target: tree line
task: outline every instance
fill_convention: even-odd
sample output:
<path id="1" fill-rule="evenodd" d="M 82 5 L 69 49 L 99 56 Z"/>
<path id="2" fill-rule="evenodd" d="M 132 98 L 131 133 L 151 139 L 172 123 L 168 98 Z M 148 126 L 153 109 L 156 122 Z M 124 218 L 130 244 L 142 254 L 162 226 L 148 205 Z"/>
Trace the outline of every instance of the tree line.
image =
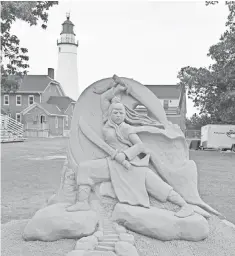
<path id="1" fill-rule="evenodd" d="M 20 45 L 20 39 L 15 35 L 11 33 L 11 28 L 13 23 L 17 20 L 21 20 L 27 22 L 31 26 L 41 25 L 42 29 L 46 29 L 48 20 L 48 10 L 53 6 L 59 3 L 55 1 L 1 1 L 1 92 L 5 92 L 14 91 L 18 88 L 20 80 L 26 75 L 29 67 L 29 62 L 28 49 Z"/>
<path id="2" fill-rule="evenodd" d="M 195 107 L 199 109 L 199 114 L 194 114 L 191 118 L 187 120 L 187 125 L 190 126 L 200 127 L 207 124 L 235 124 L 235 1 L 226 1 L 225 4 L 227 5 L 229 12 L 226 23 L 226 31 L 221 36 L 219 42 L 218 42 L 210 47 L 207 55 L 212 59 L 213 63 L 208 68 L 202 67 L 198 68 L 189 66 L 181 68 L 180 72 L 177 74 L 180 81 L 179 84 L 180 85 L 187 90 L 189 98 L 193 101 Z M 208 1 L 205 5 L 213 5 L 218 3 L 218 1 Z"/>

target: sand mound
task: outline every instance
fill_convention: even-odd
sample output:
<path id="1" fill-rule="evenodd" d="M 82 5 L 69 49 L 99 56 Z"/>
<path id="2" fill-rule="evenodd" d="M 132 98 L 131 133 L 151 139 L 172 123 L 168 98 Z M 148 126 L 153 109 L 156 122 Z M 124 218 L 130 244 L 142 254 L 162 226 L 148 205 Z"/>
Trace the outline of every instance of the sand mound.
<path id="1" fill-rule="evenodd" d="M 209 221 L 210 230 L 209 237 L 203 241 L 198 242 L 178 241 L 174 241 L 164 242 L 134 233 L 129 231 L 129 233 L 133 234 L 135 238 L 135 244 L 140 256 L 235 256 L 235 228 L 228 226 L 217 217 L 213 216 Z M 32 242 L 25 242 L 22 238 L 22 233 L 28 220 L 19 220 L 17 221 L 12 221 L 2 225 L 2 256 L 13 256 L 17 255 L 26 256 L 65 256 L 67 252 L 72 251 L 75 245 L 75 240 L 67 239 L 54 242 L 42 242 L 38 241 Z M 102 198 L 101 202 L 97 202 L 97 205 L 96 209 L 100 211 L 101 216 L 110 218 L 113 209 L 116 202 L 115 200 Z M 176 207 L 170 204 L 157 204 L 155 201 L 154 205 L 160 208 L 165 208 L 175 210 Z"/>
<path id="2" fill-rule="evenodd" d="M 28 221 L 29 220 L 15 220 L 2 225 L 2 244 L 1 255 L 4 256 L 59 256 L 63 256 L 74 248 L 76 241 L 69 239 L 60 240 L 55 242 L 41 242 L 39 241 L 27 242 L 22 239 L 22 235 L 24 228 Z"/>
<path id="3" fill-rule="evenodd" d="M 198 242 L 178 241 L 174 241 L 164 242 L 154 239 L 150 238 L 131 232 L 130 233 L 134 235 L 136 244 L 136 248 L 141 256 L 235 256 L 235 230 L 221 222 L 218 218 L 213 217 L 209 220 L 210 232 L 208 238 L 202 241 Z"/>
<path id="4" fill-rule="evenodd" d="M 209 228 L 210 230 L 208 238 L 202 241 L 198 242 L 180 241 L 181 240 L 169 241 L 163 242 L 158 240 L 141 235 L 134 232 L 127 231 L 134 236 L 135 240 L 135 244 L 140 256 L 235 256 L 235 229 L 227 225 L 223 222 L 216 216 L 212 216 L 209 220 Z M 108 198 L 102 198 L 101 203 L 101 207 L 106 216 L 110 218 L 116 202 L 115 200 Z M 163 204 L 158 202 L 151 198 L 151 205 L 164 209 L 168 209 L 174 211 L 178 209 L 178 207 L 168 202 Z"/>

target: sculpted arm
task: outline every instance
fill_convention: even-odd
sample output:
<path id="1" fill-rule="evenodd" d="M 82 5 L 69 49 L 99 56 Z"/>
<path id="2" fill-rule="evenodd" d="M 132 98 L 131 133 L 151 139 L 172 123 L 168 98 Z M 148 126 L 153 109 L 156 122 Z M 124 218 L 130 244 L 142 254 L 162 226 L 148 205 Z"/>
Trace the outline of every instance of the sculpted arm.
<path id="1" fill-rule="evenodd" d="M 101 95 L 101 108 L 103 115 L 107 115 L 108 110 L 111 103 L 111 101 L 114 97 L 119 96 L 120 98 L 122 91 L 123 93 L 126 89 L 126 88 L 118 84 L 116 87 L 112 87 L 112 88 L 105 92 Z"/>
<path id="2" fill-rule="evenodd" d="M 103 114 L 107 113 L 108 110 L 111 103 L 112 98 L 115 97 L 114 90 L 114 88 L 112 88 L 102 94 L 101 97 L 100 101 L 101 103 L 101 109 Z"/>
<path id="3" fill-rule="evenodd" d="M 141 153 L 145 153 L 146 154 L 148 153 L 146 148 L 144 144 L 142 142 L 139 137 L 136 133 L 132 133 L 130 134 L 129 135 L 129 139 L 133 145 L 133 146 L 123 151 L 123 152 L 127 157 L 130 160 L 132 160 Z"/>
<path id="4" fill-rule="evenodd" d="M 139 137 L 136 133 L 131 133 L 129 136 L 129 138 L 131 142 L 133 145 L 138 144 L 143 144 Z"/>

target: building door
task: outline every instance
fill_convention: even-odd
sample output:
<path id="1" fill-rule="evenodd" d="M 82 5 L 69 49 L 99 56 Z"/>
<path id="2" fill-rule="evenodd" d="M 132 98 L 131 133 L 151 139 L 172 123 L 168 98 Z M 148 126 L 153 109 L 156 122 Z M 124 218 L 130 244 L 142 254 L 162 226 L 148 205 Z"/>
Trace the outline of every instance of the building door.
<path id="1" fill-rule="evenodd" d="M 45 115 L 41 115 L 40 118 L 40 124 L 41 128 L 38 134 L 38 137 L 48 137 L 48 124 L 46 122 L 46 117 Z"/>
<path id="2" fill-rule="evenodd" d="M 42 125 L 46 120 L 46 119 L 44 115 L 41 115 L 40 121 Z"/>
<path id="3" fill-rule="evenodd" d="M 45 125 L 46 119 L 45 115 L 41 115 L 40 118 L 40 125 L 42 130 L 46 129 L 45 128 Z"/>

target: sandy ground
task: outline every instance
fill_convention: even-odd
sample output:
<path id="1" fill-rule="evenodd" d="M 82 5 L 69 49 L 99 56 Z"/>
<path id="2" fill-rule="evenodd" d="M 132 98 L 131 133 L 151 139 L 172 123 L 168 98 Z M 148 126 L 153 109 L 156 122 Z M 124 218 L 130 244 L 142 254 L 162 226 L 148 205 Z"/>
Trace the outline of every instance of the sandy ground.
<path id="1" fill-rule="evenodd" d="M 65 157 L 67 140 L 64 138 L 57 138 L 53 139 L 31 139 L 23 143 L 2 144 L 2 224 L 2 246 L 2 256 L 9 256 L 17 255 L 28 256 L 45 256 L 49 255 L 60 256 L 64 255 L 74 248 L 75 240 L 62 240 L 52 243 L 38 242 L 24 242 L 21 237 L 25 224 L 44 203 L 47 198 L 58 188 L 60 180 L 60 175 Z M 206 202 L 226 216 L 229 221 L 235 223 L 235 154 L 229 153 L 221 153 L 213 151 L 190 151 L 190 158 L 196 161 L 198 166 L 199 180 L 199 189 L 201 197 Z M 224 256 L 235 256 L 235 230 L 227 226 L 218 219 L 213 217 L 209 222 L 210 226 L 210 235 L 206 240 L 196 243 L 181 241 L 162 242 L 133 233 L 140 256 L 207 256 L 213 255 Z M 111 213 L 112 203 L 107 203 L 103 205 L 107 210 L 107 214 Z"/>
<path id="2" fill-rule="evenodd" d="M 190 151 L 190 158 L 194 160 L 198 167 L 198 174 L 199 180 L 198 182 L 199 192 L 203 200 L 220 212 L 231 222 L 235 224 L 235 153 L 222 153 L 215 151 Z"/>
<path id="3" fill-rule="evenodd" d="M 22 143 L 14 143 L 2 144 L 2 166 L 2 223 L 17 219 L 26 219 L 31 218 L 36 211 L 41 208 L 47 198 L 58 188 L 60 180 L 60 175 L 66 153 L 67 138 L 41 139 L 31 139 Z M 194 160 L 198 166 L 199 186 L 199 191 L 203 200 L 226 216 L 229 221 L 235 223 L 235 153 L 221 153 L 214 151 L 190 151 L 190 158 Z"/>

